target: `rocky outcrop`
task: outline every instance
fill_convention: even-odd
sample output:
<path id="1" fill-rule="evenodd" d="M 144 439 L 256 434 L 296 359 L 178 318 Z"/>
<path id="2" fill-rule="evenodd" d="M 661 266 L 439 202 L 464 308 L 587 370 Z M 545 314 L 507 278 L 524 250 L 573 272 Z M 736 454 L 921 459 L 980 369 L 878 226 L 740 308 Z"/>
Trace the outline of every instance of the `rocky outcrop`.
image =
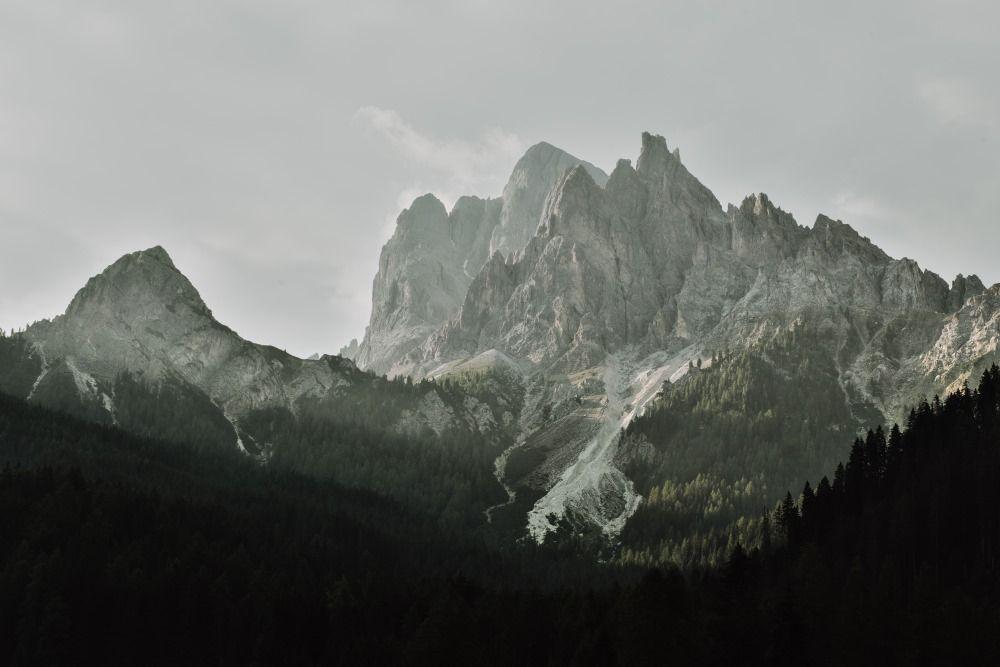
<path id="1" fill-rule="evenodd" d="M 299 360 L 276 349 L 247 342 L 230 329 L 218 323 L 191 283 L 179 272 L 163 248 L 158 247 L 124 256 L 80 289 L 63 316 L 31 326 L 25 333 L 48 362 L 65 358 L 86 375 L 108 383 L 123 371 L 137 374 L 154 383 L 168 378 L 178 378 L 204 391 L 228 415 L 239 415 L 261 407 L 292 404 L 302 396 L 322 393 L 338 382 L 338 370 L 332 363 Z"/>
<path id="2" fill-rule="evenodd" d="M 910 259 L 893 259 L 846 223 L 820 215 L 811 227 L 803 227 L 762 193 L 725 209 L 659 136 L 645 133 L 636 167 L 622 159 L 604 184 L 583 165 L 568 166 L 545 201 L 540 223 L 522 250 L 512 253 L 494 252 L 467 289 L 456 312 L 411 353 L 409 370 L 417 376 L 493 350 L 529 364 L 537 378 L 534 385 L 549 407 L 523 416 L 522 450 L 533 451 L 534 472 L 526 475 L 518 464 L 518 478 L 548 499 L 529 520 L 535 531 L 544 529 L 538 513 L 572 511 L 604 526 L 620 526 L 619 510 L 632 506 L 628 498 L 615 501 L 608 496 L 628 487 L 606 459 L 614 450 L 601 438 L 614 438 L 640 396 L 648 397 L 649 378 L 669 379 L 684 371 L 689 361 L 712 351 L 760 346 L 800 327 L 815 331 L 821 355 L 832 363 L 857 422 L 841 427 L 854 429 L 874 415 L 896 420 L 923 393 L 946 390 L 996 357 L 995 307 L 977 277 L 958 277 L 951 286 Z M 567 406 L 564 415 L 554 422 L 550 416 L 557 405 Z M 503 228 L 499 224 L 494 230 L 494 248 Z M 561 396 L 576 396 L 576 404 L 562 402 Z M 580 466 L 603 472 L 583 475 Z"/>
<path id="3" fill-rule="evenodd" d="M 388 373 L 401 364 L 412 350 L 457 310 L 471 279 L 466 273 L 463 259 L 459 257 L 452 239 L 452 227 L 445 206 L 431 194 L 417 198 L 411 206 L 400 214 L 394 235 L 382 249 L 378 273 L 373 284 L 373 306 L 369 325 L 357 357 L 360 366 L 381 374 Z"/>
<path id="4" fill-rule="evenodd" d="M 573 167 L 582 166 L 594 181 L 603 186 L 608 177 L 602 170 L 545 142 L 541 142 L 531 147 L 515 166 L 502 195 L 503 207 L 498 225 L 493 231 L 489 249 L 489 255 L 499 252 L 507 257 L 523 249 L 534 235 L 539 225 L 539 218 L 552 187 Z"/>
<path id="5" fill-rule="evenodd" d="M 711 192 L 692 176 L 662 138 L 646 133 L 636 170 L 621 160 L 603 188 L 580 166 L 568 170 L 550 196 L 538 231 L 522 252 L 508 259 L 496 253 L 469 287 L 459 313 L 424 345 L 422 369 L 494 348 L 547 369 L 574 372 L 600 363 L 606 355 L 632 348 L 639 355 L 676 351 L 695 345 L 709 349 L 739 348 L 804 320 L 823 321 L 844 334 L 859 329 L 864 344 L 852 354 L 861 354 L 880 329 L 896 318 L 927 314 L 940 321 L 983 289 L 977 278 L 958 277 L 952 287 L 908 258 L 896 261 L 848 225 L 821 215 L 810 229 L 800 225 L 761 193 L 723 211 Z"/>
<path id="6" fill-rule="evenodd" d="M 99 421 L 116 422 L 115 390 L 123 373 L 141 381 L 141 385 L 151 387 L 158 403 L 168 395 L 185 396 L 188 404 L 218 411 L 218 419 L 232 423 L 232 444 L 251 446 L 238 423 L 246 416 L 263 409 L 278 408 L 296 413 L 304 402 L 334 406 L 354 393 L 376 391 L 380 380 L 358 370 L 354 363 L 344 357 L 323 355 L 313 360 L 299 359 L 276 348 L 249 342 L 216 320 L 196 290 L 161 247 L 123 256 L 79 291 L 63 315 L 34 324 L 23 333 L 29 355 L 37 362 L 38 376 L 24 397 Z M 426 386 L 407 392 L 415 406 L 405 416 L 405 428 L 440 430 L 443 424 L 477 424 L 483 416 L 444 405 L 435 386 Z M 133 424 L 145 430 L 142 415 L 133 415 Z M 417 229 L 428 242 L 434 230 Z M 435 407 L 434 411 L 417 409 L 428 404 Z M 0 367 L 0 377 L 10 369 Z M 419 226 L 426 218 L 413 221 Z"/>
<path id="7" fill-rule="evenodd" d="M 492 255 L 511 255 L 523 249 L 538 227 L 547 196 L 568 168 L 580 165 L 602 185 L 608 178 L 601 170 L 545 143 L 532 146 L 516 165 L 501 198 L 484 200 L 477 197 L 460 197 L 450 212 L 432 195 L 422 196 L 400 215 L 394 235 L 382 250 L 378 272 L 374 280 L 372 313 L 364 338 L 355 357 L 361 368 L 392 376 L 412 373 L 424 357 L 420 349 L 430 336 L 457 313 L 464 301 L 469 286 Z"/>
<path id="8" fill-rule="evenodd" d="M 821 368 L 849 420 L 828 425 L 833 433 L 849 432 L 885 419 L 900 419 L 916 399 L 962 386 L 1000 356 L 1000 285 L 987 289 L 976 276 L 958 276 L 951 285 L 910 259 L 893 259 L 848 224 L 821 215 L 807 228 L 761 193 L 725 209 L 659 136 L 645 133 L 637 163 L 620 159 L 610 177 L 549 145 L 534 146 L 518 164 L 501 199 L 460 198 L 450 212 L 431 194 L 419 198 L 399 216 L 395 233 L 383 249 L 373 288 L 373 314 L 363 342 L 344 352 L 375 373 L 455 380 L 450 386 L 499 386 L 498 397 L 453 401 L 435 383 L 396 383 L 403 398 L 395 421 L 385 426 L 400 433 L 445 432 L 454 428 L 516 430 L 516 443 L 497 459 L 497 470 L 514 507 L 532 501 L 525 525 L 539 540 L 555 526 L 549 518 L 569 516 L 615 535 L 641 500 L 615 462 L 619 435 L 668 382 L 680 381 L 691 365 L 719 350 L 764 350 L 762 359 L 790 378 L 813 371 L 768 362 L 767 351 L 792 344 L 812 346 L 800 357 Z M 33 356 L 11 383 L 36 401 L 63 401 L 66 393 L 81 397 L 87 416 L 104 413 L 114 421 L 114 378 L 122 372 L 193 388 L 233 423 L 261 408 L 337 407 L 335 399 L 365 384 L 371 393 L 387 385 L 340 356 L 303 361 L 274 348 L 249 343 L 215 320 L 205 302 L 160 247 L 125 256 L 82 288 L 63 316 L 31 326 L 24 335 Z"/>
<path id="9" fill-rule="evenodd" d="M 352 361 L 356 361 L 359 351 L 359 343 L 357 339 L 352 339 L 348 344 L 342 347 L 338 353 L 338 355 L 346 359 L 350 359 Z M 321 355 L 316 354 L 308 358 L 312 360 L 319 359 Z"/>
<path id="10" fill-rule="evenodd" d="M 986 289 L 978 276 L 972 275 L 968 277 L 959 274 L 953 282 L 948 294 L 946 307 L 949 312 L 955 312 L 961 309 L 963 305 L 973 297 L 977 296 L 986 291 Z"/>

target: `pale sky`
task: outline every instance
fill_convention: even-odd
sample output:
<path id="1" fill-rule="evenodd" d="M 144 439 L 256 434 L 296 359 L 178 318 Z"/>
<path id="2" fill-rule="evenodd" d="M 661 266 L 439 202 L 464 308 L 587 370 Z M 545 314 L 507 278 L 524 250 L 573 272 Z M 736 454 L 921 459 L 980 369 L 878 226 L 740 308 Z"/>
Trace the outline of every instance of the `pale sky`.
<path id="1" fill-rule="evenodd" d="M 85 281 L 126 252 L 163 244 L 221 321 L 248 338 L 297 353 L 332 352 L 365 330 L 378 255 L 399 211 L 416 195 L 433 191 L 449 204 L 460 194 L 497 195 L 522 150 L 543 139 L 610 171 L 618 157 L 636 158 L 641 130 L 659 133 L 724 204 L 760 190 L 808 226 L 820 211 L 849 223 L 893 255 L 911 257 L 950 280 L 957 272 L 978 273 L 987 284 L 1000 280 L 1000 38 L 1000 10 L 993 2 L 621 2 L 570 0 L 308 2 L 304 0 L 0 0 L 0 326 L 8 329 L 60 313 Z"/>

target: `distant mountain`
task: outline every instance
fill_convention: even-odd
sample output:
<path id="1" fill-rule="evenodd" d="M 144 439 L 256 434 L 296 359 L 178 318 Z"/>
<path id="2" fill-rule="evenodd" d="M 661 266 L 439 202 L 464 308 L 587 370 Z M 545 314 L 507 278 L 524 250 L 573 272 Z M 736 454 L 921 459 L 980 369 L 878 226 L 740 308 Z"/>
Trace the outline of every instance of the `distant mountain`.
<path id="1" fill-rule="evenodd" d="M 664 404 L 663 386 L 683 382 L 689 368 L 745 352 L 755 358 L 746 368 L 770 368 L 768 384 L 741 377 L 744 387 L 770 388 L 781 377 L 786 387 L 811 388 L 840 406 L 808 431 L 821 434 L 821 443 L 804 454 L 794 442 L 744 471 L 766 490 L 779 460 L 795 460 L 786 474 L 803 479 L 844 454 L 836 434 L 899 418 L 921 396 L 953 390 L 996 360 L 1000 330 L 1000 285 L 987 289 L 976 276 L 959 276 L 950 284 L 908 259 L 895 260 L 846 224 L 820 215 L 812 227 L 803 227 L 761 193 L 725 209 L 660 137 L 645 133 L 637 166 L 621 159 L 608 180 L 583 163 L 557 162 L 563 171 L 550 180 L 554 170 L 515 170 L 518 191 L 533 193 L 517 230 L 534 229 L 532 234 L 493 232 L 490 257 L 479 269 L 457 257 L 446 226 L 468 203 L 449 213 L 435 200 L 423 198 L 401 216 L 395 237 L 385 247 L 374 290 L 372 319 L 358 364 L 382 372 L 441 377 L 488 352 L 511 360 L 527 393 L 518 445 L 497 462 L 513 495 L 536 500 L 528 515 L 529 530 L 540 539 L 565 515 L 616 536 L 651 488 L 665 479 L 645 479 L 638 489 L 621 468 L 656 470 L 669 443 L 650 434 L 643 445 L 620 449 L 620 431 L 651 407 Z M 784 407 L 773 396 L 755 404 L 761 415 Z M 411 243 L 402 243 L 418 228 L 439 230 Z M 781 486 L 759 492 L 764 499 L 784 491 Z M 508 184 L 500 211 L 513 200 Z M 743 443 L 747 452 L 761 444 L 751 440 Z"/>
<path id="2" fill-rule="evenodd" d="M 548 144 L 536 145 L 519 161 L 500 199 L 460 198 L 450 212 L 433 194 L 420 197 L 399 216 L 396 231 L 382 251 L 367 334 L 335 355 L 302 360 L 271 346 L 252 344 L 218 321 L 162 247 L 125 255 L 86 284 L 62 315 L 0 340 L 0 392 L 143 435 L 200 446 L 241 450 L 258 461 L 373 490 L 469 528 L 487 523 L 542 539 L 563 527 L 608 538 L 637 563 L 717 561 L 733 543 L 758 537 L 760 509 L 845 456 L 845 435 L 903 417 L 920 397 L 956 390 L 999 358 L 1000 285 L 987 289 L 976 276 L 959 276 L 950 284 L 908 259 L 895 260 L 846 224 L 820 215 L 811 227 L 803 227 L 761 193 L 725 209 L 660 137 L 645 133 L 637 164 L 621 159 L 611 175 Z"/>
<path id="3" fill-rule="evenodd" d="M 382 249 L 378 272 L 374 281 L 371 319 L 355 358 L 361 366 L 376 373 L 409 374 L 420 357 L 419 346 L 433 332 L 455 315 L 461 307 L 471 282 L 492 254 L 511 255 L 522 249 L 534 234 L 548 194 L 569 167 L 580 166 L 598 182 L 604 183 L 608 177 L 597 168 L 544 142 L 530 148 L 516 165 L 501 198 L 484 200 L 476 197 L 461 197 L 449 213 L 437 198 L 430 194 L 419 197 L 398 218 L 395 233 Z"/>
<path id="4" fill-rule="evenodd" d="M 359 351 L 359 343 L 357 339 L 352 339 L 349 344 L 341 348 L 337 355 L 353 361 L 357 358 Z"/>
<path id="5" fill-rule="evenodd" d="M 461 521 L 481 521 L 483 509 L 504 496 L 494 476 L 493 460 L 507 444 L 516 398 L 470 387 L 461 390 L 427 382 L 390 381 L 359 370 L 349 359 L 328 355 L 305 361 L 273 347 L 249 342 L 216 320 L 195 289 L 162 248 L 156 247 L 121 257 L 79 291 L 63 315 L 37 323 L 13 337 L 0 336 L 0 391 L 98 423 L 117 425 L 133 433 L 218 450 L 239 450 L 261 462 L 335 480 L 348 486 L 369 488 L 437 514 L 461 515 Z"/>

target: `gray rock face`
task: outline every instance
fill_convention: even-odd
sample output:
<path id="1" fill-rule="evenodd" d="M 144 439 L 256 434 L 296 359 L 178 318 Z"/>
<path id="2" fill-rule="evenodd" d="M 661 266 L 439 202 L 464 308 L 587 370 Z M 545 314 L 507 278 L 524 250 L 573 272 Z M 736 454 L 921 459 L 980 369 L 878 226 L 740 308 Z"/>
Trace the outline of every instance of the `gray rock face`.
<path id="1" fill-rule="evenodd" d="M 547 517 L 572 514 L 616 534 L 641 500 L 615 463 L 619 433 L 653 400 L 664 382 L 680 379 L 691 361 L 715 351 L 763 346 L 805 326 L 813 332 L 817 352 L 834 370 L 848 406 L 861 401 L 869 412 L 896 420 L 919 397 L 955 389 L 1000 358 L 1000 285 L 986 289 L 976 276 L 958 276 L 951 285 L 909 259 L 894 260 L 847 224 L 822 216 L 806 228 L 760 193 L 725 209 L 660 137 L 644 133 L 637 165 L 621 159 L 610 176 L 545 144 L 533 147 L 517 166 L 501 199 L 460 198 L 450 212 L 431 194 L 419 198 L 400 215 L 394 236 L 383 249 L 373 288 L 373 312 L 364 341 L 345 349 L 362 367 L 393 375 L 478 377 L 488 370 L 518 389 L 516 399 L 454 407 L 430 384 L 389 427 L 405 433 L 454 428 L 517 430 L 517 442 L 497 460 L 497 473 L 512 497 L 525 492 L 538 499 L 526 518 L 529 531 L 539 539 L 551 528 Z M 305 399 L 324 399 L 352 391 L 352 382 L 374 381 L 341 356 L 301 360 L 274 348 L 249 343 L 219 322 L 161 247 L 125 256 L 86 284 L 62 316 L 31 326 L 26 334 L 41 362 L 32 390 L 55 395 L 50 383 L 88 395 L 89 409 L 114 412 L 113 397 L 104 389 L 124 370 L 154 382 L 176 379 L 199 389 L 233 422 L 261 407 L 295 408 Z"/>
<path id="2" fill-rule="evenodd" d="M 542 143 L 530 148 L 517 164 L 500 199 L 460 198 L 449 213 L 433 195 L 423 195 L 398 217 L 396 232 L 382 250 L 379 267 L 373 286 L 373 307 L 369 325 L 356 357 L 360 367 L 390 376 L 412 373 L 423 357 L 420 348 L 430 335 L 457 313 L 473 279 L 494 252 L 512 254 L 522 249 L 537 229 L 546 198 L 566 169 L 580 164 L 602 184 L 608 179 L 600 170 L 548 144 Z"/>
<path id="3" fill-rule="evenodd" d="M 73 366 L 90 377 L 106 381 L 125 371 L 141 375 L 152 382 L 175 376 L 203 390 L 228 416 L 238 416 L 258 407 L 288 406 L 304 395 L 320 395 L 341 380 L 335 363 L 303 361 L 276 349 L 247 342 L 230 329 L 218 323 L 191 283 L 178 271 L 163 248 L 157 247 L 122 257 L 78 292 L 63 316 L 31 326 L 26 333 L 46 360 L 68 359 Z"/>
<path id="4" fill-rule="evenodd" d="M 859 400 L 889 419 L 899 419 L 907 406 L 924 394 L 954 389 L 998 356 L 996 290 L 986 290 L 976 276 L 958 277 L 951 286 L 910 259 L 894 260 L 848 225 L 821 215 L 811 228 L 804 227 L 760 193 L 724 210 L 711 192 L 690 173 L 662 137 L 646 133 L 636 168 L 622 159 L 604 184 L 584 165 L 560 165 L 564 171 L 545 200 L 540 224 L 520 251 L 505 253 L 503 239 L 522 239 L 501 222 L 494 229 L 491 257 L 468 285 L 458 309 L 410 355 L 409 369 L 418 376 L 494 350 L 533 367 L 529 388 L 542 408 L 522 415 L 522 449 L 530 450 L 537 464 L 527 474 L 519 467 L 520 483 L 546 493 L 528 520 L 533 532 L 547 530 L 539 517 L 572 511 L 608 528 L 620 526 L 623 512 L 634 506 L 627 483 L 609 462 L 616 433 L 650 397 L 649 388 L 684 371 L 688 361 L 713 350 L 749 348 L 804 325 L 821 333 L 825 354 L 837 367 L 846 400 Z"/>
<path id="5" fill-rule="evenodd" d="M 603 188 L 579 165 L 566 173 L 549 198 L 542 225 L 522 253 L 506 260 L 497 253 L 470 285 L 460 312 L 425 344 L 423 368 L 493 348 L 556 372 L 578 371 L 601 363 L 606 356 L 629 348 L 641 355 L 682 350 L 693 345 L 708 349 L 740 348 L 804 319 L 827 322 L 843 335 L 861 327 L 862 356 L 879 331 L 899 317 L 928 316 L 940 323 L 984 289 L 977 277 L 959 277 L 950 288 L 942 279 L 908 259 L 894 260 L 846 224 L 820 215 L 811 229 L 803 227 L 761 193 L 724 212 L 710 191 L 694 178 L 661 138 L 645 133 L 637 169 L 621 160 Z"/>
<path id="6" fill-rule="evenodd" d="M 525 247 L 538 228 L 539 218 L 547 198 L 554 184 L 558 182 L 569 169 L 581 165 L 595 182 L 603 186 L 608 178 L 604 172 L 590 163 L 581 160 L 545 142 L 531 146 L 515 166 L 503 193 L 503 207 L 499 223 L 493 230 L 488 255 L 498 252 L 506 256 L 512 255 Z"/>
<path id="7" fill-rule="evenodd" d="M 398 218 L 395 234 L 383 248 L 373 288 L 373 307 L 370 322 L 358 354 L 358 364 L 377 373 L 392 372 L 396 366 L 405 364 L 406 356 L 436 328 L 453 314 L 459 305 L 470 280 L 463 269 L 463 261 L 458 255 L 452 238 L 450 217 L 443 204 L 429 193 L 417 199 Z"/>
<path id="8" fill-rule="evenodd" d="M 359 351 L 359 344 L 357 339 L 352 339 L 348 345 L 342 347 L 338 353 L 338 355 L 346 359 L 350 359 L 352 361 L 356 361 Z M 309 358 L 312 359 L 319 359 L 321 355 L 316 354 Z"/>
<path id="9" fill-rule="evenodd" d="M 567 172 L 549 198 L 542 225 L 524 251 L 506 262 L 497 254 L 470 287 L 460 316 L 426 348 L 434 363 L 451 356 L 495 348 L 546 367 L 576 370 L 599 364 L 605 355 L 631 345 L 647 349 L 677 348 L 714 326 L 726 301 L 735 301 L 751 284 L 756 272 L 729 249 L 732 242 L 731 227 L 714 196 L 686 170 L 662 138 L 645 135 L 638 170 L 622 160 L 603 189 L 580 165 Z M 754 250 L 755 236 L 764 235 L 749 225 L 765 226 L 766 218 L 746 218 L 741 243 L 747 256 L 758 253 L 764 262 L 770 251 Z"/>
<path id="10" fill-rule="evenodd" d="M 279 407 L 295 412 L 304 399 L 337 399 L 355 390 L 371 391 L 372 376 L 362 373 L 349 359 L 325 355 L 305 361 L 275 348 L 251 343 L 216 321 L 198 293 L 161 247 L 123 256 L 79 291 L 64 315 L 29 326 L 25 334 L 40 362 L 40 373 L 32 392 L 45 387 L 50 373 L 69 377 L 83 403 L 93 404 L 114 418 L 113 386 L 119 373 L 127 372 L 154 386 L 167 382 L 192 387 L 206 396 L 234 426 L 234 442 L 239 442 L 238 420 L 257 409 Z M 415 407 L 395 429 L 437 429 L 443 424 L 476 423 L 476 415 L 457 412 L 443 405 L 435 387 L 430 387 L 418 399 L 435 410 Z M 434 241 L 433 230 L 418 229 L 414 231 Z M 441 307 L 431 302 L 427 308 Z"/>

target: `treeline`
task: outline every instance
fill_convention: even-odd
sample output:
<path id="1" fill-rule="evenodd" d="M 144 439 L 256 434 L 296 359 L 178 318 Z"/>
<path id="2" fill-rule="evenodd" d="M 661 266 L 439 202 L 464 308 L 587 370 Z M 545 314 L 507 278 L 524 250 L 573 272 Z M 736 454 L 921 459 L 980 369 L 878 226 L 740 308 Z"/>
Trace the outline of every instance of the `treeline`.
<path id="1" fill-rule="evenodd" d="M 831 475 L 805 484 L 797 498 L 790 493 L 759 522 L 758 547 L 750 550 L 737 542 L 720 568 L 692 575 L 671 593 L 688 602 L 682 607 L 658 598 L 651 592 L 672 577 L 651 573 L 642 583 L 627 587 L 633 600 L 645 600 L 647 612 L 658 628 L 680 621 L 692 634 L 677 652 L 670 652 L 651 627 L 643 636 L 641 656 L 673 654 L 680 664 L 784 665 L 805 662 L 813 664 L 1000 665 L 1000 483 L 1000 368 L 994 366 L 984 373 L 976 389 L 964 388 L 943 400 L 923 401 L 910 414 L 905 428 L 875 429 L 854 441 L 847 461 L 836 466 Z"/>
<path id="2" fill-rule="evenodd" d="M 999 664 L 1000 660 L 1000 483 L 1000 371 L 995 365 L 985 372 L 976 391 L 966 387 L 943 400 L 923 401 L 909 415 L 905 432 L 894 426 L 888 433 L 878 429 L 855 441 L 846 464 L 838 466 L 832 481 L 825 476 L 815 486 L 807 483 L 797 501 L 789 493 L 775 515 L 777 541 L 772 555 L 759 559 L 766 567 L 741 558 L 731 567 L 739 587 L 762 597 L 761 589 L 777 597 L 786 619 L 782 630 L 793 648 L 809 655 L 826 655 L 828 664 L 844 664 L 850 660 L 908 664 Z M 768 570 L 781 573 L 771 582 Z M 766 615 L 760 622 L 773 623 Z"/>
<path id="3" fill-rule="evenodd" d="M 839 372 L 817 335 L 797 328 L 760 347 L 731 353 L 717 353 L 710 365 L 695 364 L 677 384 L 666 384 L 659 398 L 628 428 L 619 456 L 624 472 L 635 481 L 637 489 L 647 499 L 628 523 L 623 534 L 623 561 L 643 565 L 675 564 L 685 568 L 721 565 L 736 543 L 758 544 L 762 517 L 789 488 L 798 488 L 805 479 L 815 478 L 832 469 L 848 452 L 844 441 L 863 423 L 880 423 L 881 415 L 862 406 L 848 404 L 839 382 Z"/>

